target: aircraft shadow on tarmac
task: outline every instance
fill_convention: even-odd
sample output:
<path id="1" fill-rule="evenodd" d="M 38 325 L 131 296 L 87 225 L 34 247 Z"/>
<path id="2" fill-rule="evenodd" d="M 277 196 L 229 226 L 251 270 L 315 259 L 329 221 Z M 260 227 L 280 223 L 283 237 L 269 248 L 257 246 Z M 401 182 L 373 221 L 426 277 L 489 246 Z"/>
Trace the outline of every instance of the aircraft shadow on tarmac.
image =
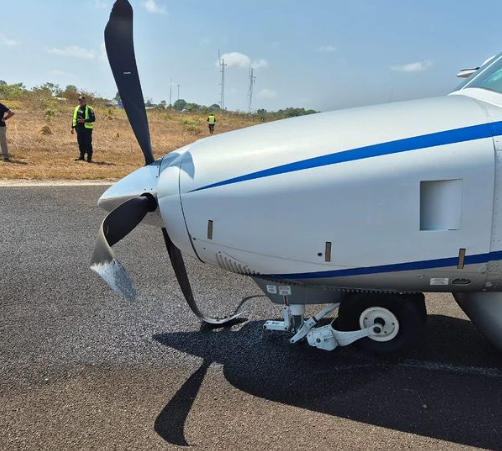
<path id="1" fill-rule="evenodd" d="M 403 360 L 386 361 L 366 356 L 352 347 L 341 348 L 329 353 L 311 348 L 305 345 L 289 345 L 286 335 L 263 331 L 263 321 L 246 322 L 239 330 L 202 328 L 196 332 L 159 334 L 152 337 L 166 346 L 203 358 L 203 364 L 182 386 L 167 404 L 155 421 L 155 430 L 167 442 L 178 445 L 188 445 L 184 435 L 185 422 L 209 367 L 214 361 L 223 365 L 225 378 L 235 387 L 253 395 L 277 402 L 396 430 L 493 450 L 502 450 L 502 360 L 469 321 L 438 315 L 429 315 L 426 338 L 420 348 Z"/>

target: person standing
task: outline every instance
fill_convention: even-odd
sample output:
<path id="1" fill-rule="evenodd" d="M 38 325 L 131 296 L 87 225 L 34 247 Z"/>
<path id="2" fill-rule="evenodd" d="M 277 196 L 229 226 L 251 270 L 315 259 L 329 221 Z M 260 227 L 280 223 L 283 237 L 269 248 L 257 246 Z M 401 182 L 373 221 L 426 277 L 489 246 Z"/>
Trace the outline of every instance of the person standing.
<path id="1" fill-rule="evenodd" d="M 214 115 L 214 113 L 210 113 L 207 119 L 210 134 L 214 134 L 214 130 L 216 119 Z"/>
<path id="2" fill-rule="evenodd" d="M 79 105 L 74 110 L 72 123 L 71 134 L 77 133 L 77 138 L 80 154 L 79 158 L 76 158 L 75 161 L 83 161 L 85 158 L 85 154 L 87 154 L 87 162 L 92 163 L 93 148 L 92 145 L 92 133 L 94 126 L 95 118 L 95 114 L 91 106 L 87 106 L 86 97 L 80 95 L 79 100 Z"/>
<path id="3" fill-rule="evenodd" d="M 8 150 L 7 140 L 6 135 L 6 120 L 10 119 L 14 114 L 8 107 L 1 103 L 0 104 L 0 146 L 1 148 L 3 161 L 10 162 L 10 156 Z"/>

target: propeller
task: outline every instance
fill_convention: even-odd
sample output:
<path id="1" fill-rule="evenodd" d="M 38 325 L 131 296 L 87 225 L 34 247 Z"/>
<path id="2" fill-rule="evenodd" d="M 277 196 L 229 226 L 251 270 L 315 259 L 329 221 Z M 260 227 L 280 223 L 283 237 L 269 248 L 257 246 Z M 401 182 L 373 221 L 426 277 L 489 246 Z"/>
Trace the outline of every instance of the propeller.
<path id="1" fill-rule="evenodd" d="M 144 99 L 139 78 L 134 50 L 133 35 L 133 9 L 127 0 L 117 0 L 113 6 L 109 21 L 105 29 L 105 45 L 108 58 L 121 100 L 138 142 L 144 155 L 146 166 L 154 161 L 146 111 L 144 105 Z"/>
<path id="2" fill-rule="evenodd" d="M 134 300 L 136 296 L 136 292 L 132 280 L 121 263 L 117 260 L 111 247 L 126 236 L 141 222 L 148 212 L 156 211 L 157 203 L 151 194 L 130 199 L 120 205 L 109 214 L 103 221 L 99 230 L 93 254 L 91 260 L 91 269 L 103 278 L 113 290 L 124 296 L 127 300 Z"/>
<path id="3" fill-rule="evenodd" d="M 165 228 L 161 228 L 163 233 L 166 246 L 177 280 L 188 304 L 193 313 L 200 319 L 208 324 L 215 326 L 220 326 L 235 321 L 240 315 L 239 313 L 221 318 L 215 318 L 204 315 L 197 306 L 190 284 L 181 252 L 172 242 Z"/>
<path id="4" fill-rule="evenodd" d="M 133 9 L 127 0 L 117 0 L 114 5 L 105 32 L 105 43 L 110 64 L 124 108 L 145 158 L 146 166 L 154 162 L 147 117 L 135 57 L 133 39 Z M 132 300 L 137 296 L 132 280 L 121 263 L 117 260 L 111 247 L 130 233 L 144 218 L 149 212 L 153 212 L 159 207 L 154 194 L 148 193 L 132 198 L 124 202 L 112 211 L 101 224 L 96 241 L 90 268 L 101 276 L 111 288 L 126 298 Z M 166 228 L 161 228 L 171 263 L 182 292 L 190 308 L 199 319 L 213 326 L 221 326 L 235 321 L 239 314 L 220 318 L 213 318 L 202 313 L 196 303 L 181 252 L 173 243 Z"/>

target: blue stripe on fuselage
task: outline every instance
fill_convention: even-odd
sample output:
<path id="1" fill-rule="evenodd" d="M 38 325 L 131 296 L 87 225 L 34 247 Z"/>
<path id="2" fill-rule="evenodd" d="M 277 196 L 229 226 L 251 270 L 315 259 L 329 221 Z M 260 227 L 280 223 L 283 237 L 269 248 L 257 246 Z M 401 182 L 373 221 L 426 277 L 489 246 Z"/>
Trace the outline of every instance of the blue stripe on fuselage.
<path id="1" fill-rule="evenodd" d="M 433 260 L 421 261 L 384 265 L 379 266 L 355 268 L 307 273 L 285 274 L 263 275 L 265 277 L 291 280 L 304 279 L 313 279 L 343 277 L 356 276 L 396 272 L 439 268 L 457 266 L 458 262 L 458 257 L 445 258 Z M 497 260 L 502 260 L 502 251 L 489 252 L 490 253 L 466 256 L 464 262 L 465 265 L 485 263 Z"/>
<path id="2" fill-rule="evenodd" d="M 502 135 L 502 122 L 493 122 L 444 131 L 361 147 L 299 161 L 274 167 L 240 176 L 197 188 L 193 192 L 237 183 L 271 176 L 335 164 L 416 150 L 492 137 L 493 136 Z"/>

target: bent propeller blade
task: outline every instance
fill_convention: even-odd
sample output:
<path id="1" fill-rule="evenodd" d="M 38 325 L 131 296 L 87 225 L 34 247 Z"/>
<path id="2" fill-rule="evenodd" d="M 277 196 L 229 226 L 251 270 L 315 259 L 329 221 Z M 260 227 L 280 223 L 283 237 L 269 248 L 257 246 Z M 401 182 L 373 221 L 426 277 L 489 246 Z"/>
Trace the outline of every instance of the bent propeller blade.
<path id="1" fill-rule="evenodd" d="M 91 269 L 97 273 L 112 289 L 127 299 L 133 301 L 136 297 L 136 293 L 133 282 L 123 266 L 116 258 L 114 253 L 111 247 L 130 233 L 143 219 L 149 211 L 153 211 L 156 207 L 156 203 L 151 197 L 141 196 L 142 197 L 133 198 L 120 205 L 109 214 L 103 221 L 99 230 L 91 261 Z"/>
<path id="2" fill-rule="evenodd" d="M 145 164 L 148 165 L 154 161 L 149 130 L 148 121 L 135 57 L 133 37 L 133 10 L 128 0 L 117 0 L 113 7 L 108 24 L 105 29 L 105 43 L 108 59 L 116 82 L 120 97 L 132 128 L 145 157 Z"/>
<path id="3" fill-rule="evenodd" d="M 220 326 L 235 322 L 240 317 L 240 313 L 222 318 L 218 318 L 210 317 L 201 312 L 195 300 L 191 287 L 186 269 L 182 255 L 179 249 L 174 244 L 170 238 L 166 229 L 162 228 L 163 235 L 172 266 L 182 292 L 191 310 L 199 319 L 212 326 Z"/>

